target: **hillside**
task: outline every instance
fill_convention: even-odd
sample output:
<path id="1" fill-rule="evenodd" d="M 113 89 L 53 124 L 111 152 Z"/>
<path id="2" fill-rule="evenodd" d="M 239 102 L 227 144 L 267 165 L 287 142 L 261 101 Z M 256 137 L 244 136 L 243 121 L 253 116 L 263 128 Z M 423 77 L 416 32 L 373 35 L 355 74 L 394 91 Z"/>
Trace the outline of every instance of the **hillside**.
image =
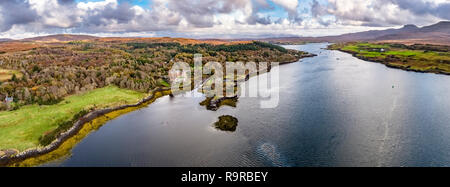
<path id="1" fill-rule="evenodd" d="M 144 37 L 98 37 L 86 35 L 79 35 L 59 34 L 57 35 L 40 36 L 38 37 L 28 38 L 20 40 L 0 39 L 0 54 L 10 52 L 14 52 L 25 51 L 39 47 L 51 47 L 62 46 L 69 42 L 82 42 L 103 43 L 111 45 L 114 44 L 139 43 L 178 43 L 181 45 L 195 45 L 199 44 L 220 45 L 227 45 L 248 44 L 253 42 L 251 40 L 245 41 L 240 40 L 232 41 L 214 39 L 206 40 L 200 40 L 185 38 L 157 37 L 148 38 Z"/>
<path id="2" fill-rule="evenodd" d="M 409 44 L 420 43 L 435 44 L 450 45 L 450 22 L 440 22 L 436 24 L 416 29 L 410 32 L 400 32 L 393 34 L 386 35 L 376 38 L 375 41 L 389 43 L 405 43 Z"/>
<path id="3" fill-rule="evenodd" d="M 0 38 L 0 42 L 11 41 L 13 39 L 5 38 Z"/>
<path id="4" fill-rule="evenodd" d="M 393 43 L 399 43 L 412 44 L 416 43 L 421 44 L 429 44 L 450 45 L 450 21 L 442 21 L 440 22 L 429 26 L 419 27 L 412 25 L 406 25 L 398 29 L 376 30 L 346 34 L 335 36 L 313 37 L 296 37 L 276 38 L 272 38 L 260 39 L 260 41 L 264 41 L 273 43 L 286 44 L 295 44 L 309 42 L 341 42 L 364 41 L 378 42 Z"/>
<path id="5" fill-rule="evenodd" d="M 178 43 L 182 45 L 195 44 L 202 44 L 221 45 L 225 45 L 240 44 L 251 43 L 251 41 L 229 41 L 216 39 L 206 40 L 199 40 L 186 38 L 182 38 L 160 37 L 154 37 L 150 38 L 142 37 L 107 37 L 103 38 L 98 38 L 94 40 L 99 42 L 118 43 L 136 42 L 151 43 Z"/>
<path id="6" fill-rule="evenodd" d="M 58 34 L 56 35 L 52 35 L 35 37 L 31 38 L 22 39 L 21 41 L 32 42 L 60 42 L 75 41 L 79 41 L 92 40 L 98 38 L 98 37 L 86 35 L 80 35 L 62 34 Z"/>
<path id="7" fill-rule="evenodd" d="M 135 42 L 156 43 L 179 43 L 183 45 L 190 44 L 203 44 L 203 43 L 215 45 L 219 45 L 226 44 L 224 45 L 234 44 L 247 43 L 251 43 L 251 41 L 229 41 L 216 39 L 204 40 L 200 40 L 185 38 L 158 37 L 98 37 L 86 35 L 56 34 L 58 35 L 49 35 L 23 39 L 17 42 L 24 42 L 47 43 L 54 43 L 76 41 L 94 41 L 98 42 L 119 43 Z M 0 41 L 12 41 L 9 39 L 0 39 Z"/>

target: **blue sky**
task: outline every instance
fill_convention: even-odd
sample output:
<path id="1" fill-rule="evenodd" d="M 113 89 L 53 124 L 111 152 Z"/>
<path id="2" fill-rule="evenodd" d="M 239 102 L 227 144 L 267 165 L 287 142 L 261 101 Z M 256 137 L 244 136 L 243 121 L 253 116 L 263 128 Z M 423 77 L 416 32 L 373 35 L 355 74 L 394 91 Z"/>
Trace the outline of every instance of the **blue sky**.
<path id="1" fill-rule="evenodd" d="M 278 36 L 315 36 L 334 35 L 367 30 L 393 28 L 408 24 L 414 24 L 421 26 L 433 24 L 439 21 L 450 19 L 450 0 L 445 0 L 16 0 L 12 1 L 0 1 L 0 38 L 21 38 L 41 35 L 62 33 L 87 34 L 102 36 L 166 36 L 200 38 L 280 37 Z"/>

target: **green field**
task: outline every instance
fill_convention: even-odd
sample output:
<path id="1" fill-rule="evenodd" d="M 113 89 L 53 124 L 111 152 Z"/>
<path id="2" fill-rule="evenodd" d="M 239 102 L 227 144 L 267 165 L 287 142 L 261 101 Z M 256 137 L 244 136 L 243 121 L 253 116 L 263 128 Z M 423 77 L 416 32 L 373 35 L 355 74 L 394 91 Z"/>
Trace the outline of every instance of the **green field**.
<path id="1" fill-rule="evenodd" d="M 399 44 L 383 44 L 361 43 L 346 43 L 344 44 L 336 44 L 329 46 L 329 49 L 338 50 L 351 53 L 355 56 L 362 59 L 372 61 L 380 62 L 392 67 L 409 70 L 424 72 L 428 72 L 450 74 L 450 52 L 446 51 L 450 47 L 446 46 L 418 45 L 419 46 L 407 46 Z"/>
<path id="2" fill-rule="evenodd" d="M 16 149 L 21 151 L 39 146 L 39 138 L 44 134 L 56 129 L 61 122 L 69 121 L 77 114 L 84 110 L 87 110 L 95 108 L 103 108 L 127 104 L 135 104 L 147 94 L 118 88 L 114 86 L 107 86 L 109 87 L 100 88 L 82 94 L 69 96 L 59 103 L 54 105 L 34 105 L 24 106 L 17 110 L 11 111 L 4 111 L 0 112 L 0 150 L 9 149 Z"/>

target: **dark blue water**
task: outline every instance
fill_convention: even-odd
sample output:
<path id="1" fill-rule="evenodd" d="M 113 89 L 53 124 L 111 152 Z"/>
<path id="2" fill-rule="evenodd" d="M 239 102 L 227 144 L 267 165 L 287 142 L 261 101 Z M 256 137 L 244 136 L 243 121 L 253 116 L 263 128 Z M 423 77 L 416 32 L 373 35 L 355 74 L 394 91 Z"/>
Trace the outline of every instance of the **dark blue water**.
<path id="1" fill-rule="evenodd" d="M 70 157 L 47 165 L 60 166 L 450 166 L 450 76 L 410 72 L 388 68 L 380 64 L 363 61 L 341 52 L 324 50 L 325 44 L 310 44 L 286 47 L 310 52 L 320 55 L 313 58 L 303 59 L 299 62 L 280 66 L 280 102 L 277 108 L 260 109 L 260 98 L 241 97 L 236 108 L 224 107 L 215 112 L 206 110 L 198 104 L 205 98 L 175 97 L 163 97 L 147 107 L 127 114 L 107 123 L 97 131 L 93 132 L 74 148 Z M 225 132 L 217 130 L 212 126 L 219 115 L 228 114 L 238 117 L 239 123 L 236 132 Z"/>

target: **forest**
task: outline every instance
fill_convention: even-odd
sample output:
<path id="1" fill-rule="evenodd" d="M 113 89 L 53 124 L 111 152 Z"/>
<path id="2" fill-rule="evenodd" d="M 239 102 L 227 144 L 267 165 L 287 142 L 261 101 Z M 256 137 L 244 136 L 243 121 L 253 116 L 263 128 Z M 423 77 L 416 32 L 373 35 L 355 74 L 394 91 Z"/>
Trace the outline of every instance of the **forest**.
<path id="1" fill-rule="evenodd" d="M 33 49 L 10 51 L 0 54 L 0 69 L 4 78 L 0 80 L 0 100 L 4 101 L 7 96 L 14 100 L 8 105 L 4 102 L 0 102 L 0 110 L 14 110 L 28 104 L 51 105 L 60 102 L 64 97 L 110 85 L 145 93 L 158 86 L 169 86 L 169 82 L 167 74 L 174 62 L 186 62 L 193 65 L 193 55 L 197 53 L 202 54 L 204 63 L 211 61 L 223 63 L 227 61 L 233 62 L 238 61 L 247 62 L 251 61 L 258 62 L 283 62 L 297 60 L 303 53 L 299 51 L 287 50 L 282 47 L 262 42 L 223 44 L 218 45 L 210 44 L 183 44 L 175 42 L 149 42 L 99 41 L 74 41 L 63 43 L 51 43 L 43 45 L 35 45 Z"/>

